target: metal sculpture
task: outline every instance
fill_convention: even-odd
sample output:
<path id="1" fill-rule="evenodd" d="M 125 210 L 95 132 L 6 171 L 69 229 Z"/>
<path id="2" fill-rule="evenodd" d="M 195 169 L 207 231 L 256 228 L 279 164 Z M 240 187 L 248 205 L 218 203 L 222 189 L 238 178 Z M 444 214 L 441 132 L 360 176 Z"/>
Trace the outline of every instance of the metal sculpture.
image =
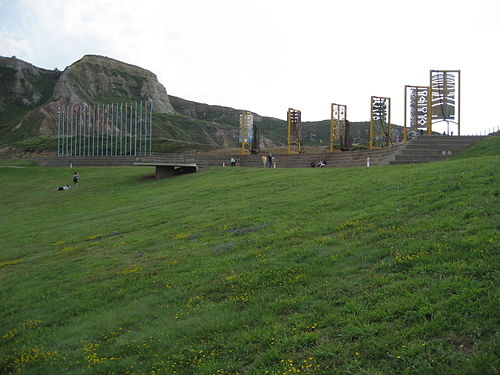
<path id="1" fill-rule="evenodd" d="M 239 141 L 241 144 L 241 155 L 252 153 L 252 143 L 254 138 L 254 134 L 253 115 L 250 111 L 242 111 L 240 115 L 240 132 Z"/>
<path id="2" fill-rule="evenodd" d="M 430 115 L 431 109 L 430 92 L 430 88 L 426 86 L 419 86 L 405 85 L 405 94 L 404 98 L 405 102 L 404 113 L 404 141 L 408 141 L 408 135 L 412 138 L 417 134 L 423 134 L 432 135 L 431 117 Z"/>
<path id="3" fill-rule="evenodd" d="M 289 108 L 287 114 L 287 125 L 288 129 L 287 144 L 287 150 L 288 154 L 295 153 L 304 153 L 304 148 L 302 143 L 301 134 L 301 111 L 295 109 Z M 295 151 L 291 149 L 295 147 Z"/>
<path id="4" fill-rule="evenodd" d="M 331 105 L 330 134 L 330 152 L 335 152 L 336 147 L 342 150 L 349 150 L 351 147 L 351 141 L 349 133 L 349 122 L 347 119 L 347 106 L 339 104 L 333 103 Z"/>
<path id="5" fill-rule="evenodd" d="M 369 147 L 372 149 L 391 146 L 392 142 L 391 111 L 391 98 L 385 97 L 371 96 L 370 111 L 370 134 Z"/>
<path id="6" fill-rule="evenodd" d="M 446 122 L 447 126 L 446 131 L 450 135 L 450 123 L 455 124 L 457 128 L 458 135 L 460 135 L 460 102 L 461 98 L 460 91 L 460 70 L 430 70 L 431 102 L 431 131 L 433 125 L 440 122 Z"/>
<path id="7" fill-rule="evenodd" d="M 99 104 L 92 105 L 86 104 L 73 104 L 58 108 L 57 120 L 58 124 L 58 156 L 108 156 L 131 155 L 150 155 L 152 151 L 152 119 L 153 105 L 151 100 L 146 102 Z"/>

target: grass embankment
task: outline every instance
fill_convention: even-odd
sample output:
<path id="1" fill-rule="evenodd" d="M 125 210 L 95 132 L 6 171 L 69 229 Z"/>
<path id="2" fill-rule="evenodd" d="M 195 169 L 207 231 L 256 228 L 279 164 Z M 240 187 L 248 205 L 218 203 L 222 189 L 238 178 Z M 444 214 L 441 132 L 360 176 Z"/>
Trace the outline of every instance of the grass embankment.
<path id="1" fill-rule="evenodd" d="M 328 169 L 210 169 L 200 173 L 161 180 L 142 178 L 153 170 L 140 168 L 79 168 L 81 186 L 66 192 L 51 192 L 52 188 L 70 182 L 72 170 L 60 168 L 37 168 L 24 163 L 25 168 L 0 168 L 0 374 L 288 374 L 296 372 L 316 374 L 497 374 L 500 368 L 498 358 L 498 290 L 499 156 L 490 156 L 431 164 L 372 168 Z"/>

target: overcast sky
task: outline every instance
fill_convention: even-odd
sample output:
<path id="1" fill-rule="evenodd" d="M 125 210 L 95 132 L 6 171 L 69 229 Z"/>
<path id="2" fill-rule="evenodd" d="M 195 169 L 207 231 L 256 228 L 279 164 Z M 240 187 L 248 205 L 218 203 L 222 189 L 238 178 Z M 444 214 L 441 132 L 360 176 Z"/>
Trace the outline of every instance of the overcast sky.
<path id="1" fill-rule="evenodd" d="M 500 101 L 500 0 L 343 0 L 142 0 L 0 0 L 0 55 L 17 57 L 42 68 L 62 70 L 86 54 L 100 54 L 139 66 L 154 72 L 169 94 L 196 101 L 250 110 L 260 114 L 285 119 L 289 106 L 301 110 L 303 121 L 329 119 L 331 102 L 347 104 L 348 118 L 353 121 L 369 120 L 370 95 L 385 96 L 392 98 L 392 123 L 403 124 L 404 85 L 428 85 L 430 69 L 459 69 L 462 75 L 462 133 L 469 133 L 500 125 L 497 113 Z"/>

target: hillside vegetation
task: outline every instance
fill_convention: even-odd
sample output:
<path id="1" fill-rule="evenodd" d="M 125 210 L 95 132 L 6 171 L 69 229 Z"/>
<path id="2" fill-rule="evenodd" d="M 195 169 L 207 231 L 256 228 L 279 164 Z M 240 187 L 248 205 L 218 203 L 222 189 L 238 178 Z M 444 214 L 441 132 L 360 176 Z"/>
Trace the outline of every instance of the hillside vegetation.
<path id="1" fill-rule="evenodd" d="M 487 146 L 495 155 L 419 165 L 334 169 L 269 169 L 213 168 L 194 174 L 159 180 L 149 178 L 153 168 L 78 168 L 82 185 L 65 192 L 51 192 L 52 188 L 70 182 L 73 170 L 65 168 L 40 168 L 24 162 L 0 164 L 0 344 L 0 374 L 291 374 L 496 374 L 500 373 L 498 320 L 499 208 L 499 148 Z"/>

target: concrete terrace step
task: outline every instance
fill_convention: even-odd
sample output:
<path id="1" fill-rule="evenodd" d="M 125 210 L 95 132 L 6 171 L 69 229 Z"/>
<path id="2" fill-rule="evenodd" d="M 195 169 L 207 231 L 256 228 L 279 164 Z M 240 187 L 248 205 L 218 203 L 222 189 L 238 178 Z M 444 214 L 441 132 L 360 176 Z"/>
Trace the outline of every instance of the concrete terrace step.
<path id="1" fill-rule="evenodd" d="M 460 137 L 444 136 L 420 136 L 411 141 L 404 146 L 400 148 L 395 157 L 390 163 L 391 165 L 398 164 L 403 164 L 429 162 L 445 160 L 449 156 L 457 153 L 479 141 L 485 137 L 473 136 Z"/>
<path id="2" fill-rule="evenodd" d="M 106 157 L 90 156 L 68 156 L 60 157 L 56 156 L 35 159 L 40 166 L 69 166 L 70 164 L 74 167 L 85 166 L 132 166 L 138 162 L 187 163 L 195 163 L 201 167 L 229 165 L 231 155 L 173 154 L 155 154 L 157 155 L 137 156 L 110 156 Z M 305 154 L 288 154 L 276 155 L 277 168 L 311 168 L 311 162 L 322 160 L 327 160 L 327 167 L 352 167 L 365 166 L 367 162 L 367 158 L 370 158 L 371 165 L 386 165 L 395 158 L 396 153 L 401 149 L 403 145 L 397 145 L 392 148 L 374 150 L 361 150 L 329 153 L 329 152 Z M 262 168 L 262 155 L 238 155 L 241 167 L 247 167 Z"/>

